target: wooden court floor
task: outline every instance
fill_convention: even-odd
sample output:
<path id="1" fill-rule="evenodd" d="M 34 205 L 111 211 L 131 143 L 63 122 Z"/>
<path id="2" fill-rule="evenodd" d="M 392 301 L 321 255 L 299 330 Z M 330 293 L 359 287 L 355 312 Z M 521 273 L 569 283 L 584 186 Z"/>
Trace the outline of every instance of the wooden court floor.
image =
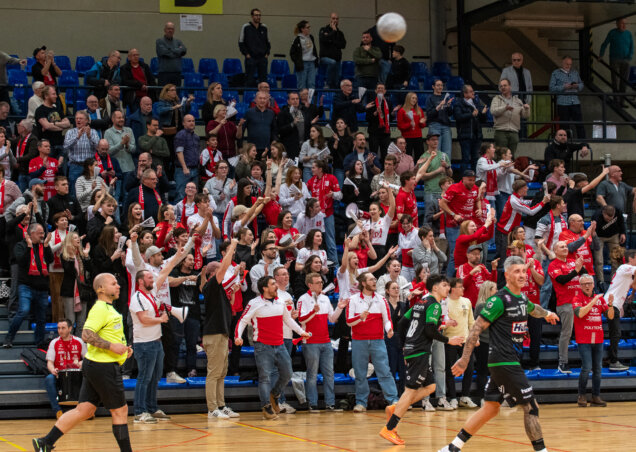
<path id="1" fill-rule="evenodd" d="M 130 417 L 129 426 L 134 451 L 184 451 L 207 450 L 241 452 L 290 451 L 377 451 L 407 449 L 422 451 L 436 451 L 451 440 L 472 411 L 462 409 L 452 412 L 425 413 L 419 409 L 408 412 L 400 425 L 399 431 L 407 446 L 394 446 L 379 437 L 378 433 L 384 422 L 384 413 L 376 410 L 361 414 L 347 413 L 282 415 L 278 421 L 264 421 L 259 413 L 242 413 L 239 420 L 208 420 L 205 414 L 176 415 L 171 421 L 152 425 L 135 425 Z M 548 450 L 552 452 L 609 451 L 634 451 L 636 447 L 633 437 L 636 430 L 636 402 L 610 403 L 607 408 L 577 408 L 575 404 L 543 405 L 540 410 L 540 417 Z M 525 435 L 521 410 L 507 408 L 464 446 L 463 451 L 533 451 Z M 58 442 L 55 451 L 108 451 L 119 450 L 112 435 L 109 418 L 102 417 L 82 424 Z M 13 421 L 0 421 L 0 452 L 31 451 L 31 438 L 48 432 L 54 420 L 17 420 Z"/>

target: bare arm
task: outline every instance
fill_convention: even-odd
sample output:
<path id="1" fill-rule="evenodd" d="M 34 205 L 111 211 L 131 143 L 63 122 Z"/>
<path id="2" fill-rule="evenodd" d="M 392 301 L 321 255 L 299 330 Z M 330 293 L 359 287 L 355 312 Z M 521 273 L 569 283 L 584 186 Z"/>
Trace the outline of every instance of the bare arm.
<path id="1" fill-rule="evenodd" d="M 95 332 L 91 330 L 85 328 L 82 332 L 82 340 L 86 343 L 102 349 L 109 350 L 112 344 L 102 338 Z"/>
<path id="2" fill-rule="evenodd" d="M 479 335 L 490 326 L 490 322 L 479 316 L 475 321 L 464 344 L 464 350 L 461 357 L 451 368 L 453 375 L 458 376 L 462 375 L 466 369 L 474 349 L 479 340 Z"/>

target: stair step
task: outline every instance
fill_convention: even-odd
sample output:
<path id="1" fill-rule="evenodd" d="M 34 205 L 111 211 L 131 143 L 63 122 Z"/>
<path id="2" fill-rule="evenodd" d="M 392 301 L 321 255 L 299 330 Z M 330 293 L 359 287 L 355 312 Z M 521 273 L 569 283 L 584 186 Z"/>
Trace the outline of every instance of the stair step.
<path id="1" fill-rule="evenodd" d="M 8 331 L 10 323 L 8 319 L 9 318 L 0 318 L 0 331 Z M 23 321 L 20 327 L 20 330 L 27 330 L 29 329 L 29 325 L 27 320 L 23 320 Z"/>

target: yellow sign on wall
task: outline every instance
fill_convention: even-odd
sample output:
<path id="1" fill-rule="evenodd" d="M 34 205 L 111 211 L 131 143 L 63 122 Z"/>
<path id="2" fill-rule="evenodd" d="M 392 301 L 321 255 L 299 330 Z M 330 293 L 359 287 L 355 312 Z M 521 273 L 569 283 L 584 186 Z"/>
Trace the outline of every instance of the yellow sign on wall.
<path id="1" fill-rule="evenodd" d="M 223 14 L 223 0 L 160 0 L 160 13 L 174 13 L 197 14 Z"/>

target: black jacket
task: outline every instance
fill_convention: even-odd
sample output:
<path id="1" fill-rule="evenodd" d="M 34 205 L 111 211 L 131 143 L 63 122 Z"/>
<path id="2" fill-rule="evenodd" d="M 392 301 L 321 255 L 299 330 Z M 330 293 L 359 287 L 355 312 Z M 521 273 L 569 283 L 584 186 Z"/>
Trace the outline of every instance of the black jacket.
<path id="1" fill-rule="evenodd" d="M 338 61 L 342 61 L 342 51 L 346 46 L 346 41 L 343 33 L 339 29 L 333 30 L 330 25 L 328 25 L 320 29 L 319 34 L 320 52 L 319 54 L 320 58 L 326 57 Z"/>
<path id="2" fill-rule="evenodd" d="M 106 220 L 101 213 L 97 213 L 88 223 L 87 226 L 86 237 L 86 241 L 91 244 L 91 248 L 96 247 L 100 236 L 103 229 L 106 224 L 105 223 Z M 114 221 L 110 223 L 110 224 L 120 229 L 120 225 L 119 225 Z"/>
<path id="3" fill-rule="evenodd" d="M 39 152 L 37 148 L 38 137 L 32 132 L 26 141 L 24 152 L 21 157 L 17 157 L 18 152 L 21 145 L 22 139 L 18 138 L 15 142 L 15 146 L 13 146 L 14 151 L 14 155 L 16 155 L 19 167 L 18 172 L 23 175 L 28 175 L 28 168 L 30 161 L 34 158 L 39 156 Z M 17 172 L 13 173 L 17 176 Z"/>
<path id="4" fill-rule="evenodd" d="M 304 69 L 303 53 L 300 36 L 296 36 L 291 46 L 290 51 L 290 57 L 295 67 L 295 71 L 298 72 L 305 70 Z M 315 59 L 313 63 L 317 66 L 319 62 L 315 41 L 313 35 L 309 35 L 313 45 L 313 55 Z"/>
<path id="5" fill-rule="evenodd" d="M 15 260 L 19 267 L 18 276 L 18 283 L 26 285 L 35 290 L 44 291 L 49 291 L 49 277 L 41 274 L 43 265 L 47 265 L 53 262 L 54 258 L 53 254 L 49 246 L 45 246 L 41 243 L 33 246 L 33 253 L 36 266 L 40 274 L 36 275 L 29 275 L 29 271 L 31 260 L 31 249 L 24 240 L 15 244 L 14 251 Z M 40 262 L 39 249 L 44 246 L 43 255 L 45 262 Z"/>
<path id="6" fill-rule="evenodd" d="M 335 140 L 332 136 L 327 139 L 327 143 L 330 150 L 333 161 L 333 167 L 343 169 L 344 160 L 348 154 L 352 152 L 354 144 L 353 143 L 353 138 L 349 135 L 345 133 L 345 136 L 339 137 L 337 150 L 334 146 Z"/>
<path id="7" fill-rule="evenodd" d="M 253 25 L 251 21 L 242 26 L 239 38 L 239 49 L 242 54 L 247 56 L 249 53 L 250 57 L 259 58 L 264 57 L 270 53 L 271 45 L 268 36 L 268 29 L 264 24 L 260 24 L 258 28 Z"/>
<path id="8" fill-rule="evenodd" d="M 158 223 L 158 211 L 160 206 L 156 198 L 153 190 L 143 185 L 140 185 L 129 191 L 125 199 L 124 212 L 128 212 L 128 207 L 133 203 L 138 202 L 139 198 L 139 190 L 143 190 L 144 201 L 143 218 L 147 219 L 151 217 Z"/>
<path id="9" fill-rule="evenodd" d="M 584 146 L 588 146 L 588 143 L 576 143 L 566 142 L 565 144 L 561 144 L 553 140 L 546 148 L 544 154 L 544 162 L 547 167 L 552 159 L 559 159 L 563 160 L 567 171 L 571 171 L 571 162 L 573 154 L 579 151 Z"/>
<path id="10" fill-rule="evenodd" d="M 321 105 L 317 105 L 311 102 L 308 107 L 301 103 L 300 105 L 300 109 L 305 119 L 305 128 L 304 137 L 302 137 L 302 141 L 306 141 L 309 137 L 309 131 L 311 127 L 311 121 L 317 116 L 321 119 L 324 113 L 324 107 Z"/>
<path id="11" fill-rule="evenodd" d="M 406 58 L 402 58 L 398 60 L 396 59 L 392 60 L 391 68 L 390 72 L 388 76 L 387 89 L 403 89 L 405 88 L 403 84 L 405 82 L 409 82 L 411 75 L 410 64 Z"/>
<path id="12" fill-rule="evenodd" d="M 617 210 L 613 219 L 607 222 L 603 216 L 602 211 L 597 212 L 592 218 L 592 221 L 596 221 L 597 226 L 596 231 L 598 237 L 603 238 L 608 238 L 614 235 L 619 234 L 626 234 L 626 230 L 623 216 L 621 211 Z"/>
<path id="13" fill-rule="evenodd" d="M 359 194 L 355 195 L 355 188 L 348 184 L 343 184 L 342 189 L 343 197 L 343 201 L 346 205 L 350 203 L 356 203 L 359 209 L 363 211 L 368 212 L 370 205 L 371 194 L 372 192 L 370 181 L 369 179 L 348 177 L 352 182 L 356 184 Z"/>
<path id="14" fill-rule="evenodd" d="M 393 44 L 387 42 L 382 39 L 379 35 L 377 29 L 377 25 L 375 25 L 367 31 L 371 35 L 372 39 L 372 46 L 380 48 L 382 52 L 382 58 L 385 60 L 390 60 L 392 51 Z"/>
<path id="15" fill-rule="evenodd" d="M 335 130 L 335 124 L 338 118 L 342 118 L 349 128 L 351 132 L 356 132 L 358 129 L 357 112 L 365 112 L 365 104 L 361 101 L 355 105 L 352 101 L 358 98 L 353 92 L 347 96 L 341 91 L 335 93 L 333 100 L 333 107 L 331 119 L 331 125 Z"/>
<path id="16" fill-rule="evenodd" d="M 382 136 L 383 135 L 390 135 L 390 127 L 388 134 L 384 129 L 380 129 L 379 120 L 379 115 L 375 114 L 377 110 L 375 103 L 376 98 L 373 99 L 374 105 L 371 107 L 366 109 L 366 118 L 368 125 L 368 135 Z M 388 114 L 387 120 L 390 123 L 392 111 L 393 107 L 386 97 L 383 99 L 387 101 Z"/>
<path id="17" fill-rule="evenodd" d="M 63 256 L 59 256 L 64 270 L 64 275 L 60 290 L 60 296 L 73 298 L 75 293 L 75 285 L 77 276 L 77 272 L 74 260 L 66 260 Z M 84 270 L 84 277 L 86 282 L 89 283 L 90 267 L 91 262 L 90 259 L 81 258 Z M 89 300 L 81 300 L 85 302 L 89 302 Z M 94 300 L 90 300 L 91 303 Z"/>
<path id="18" fill-rule="evenodd" d="M 104 64 L 98 61 L 85 75 L 85 84 L 95 87 L 94 94 L 99 100 L 107 96 L 107 88 L 104 81 L 108 80 L 110 84 L 119 84 L 122 82 L 120 68 L 119 66 L 109 67 L 108 64 Z"/>
<path id="19" fill-rule="evenodd" d="M 70 193 L 64 196 L 56 194 L 50 198 L 47 202 L 49 209 L 49 214 L 48 221 L 53 227 L 53 216 L 57 213 L 68 209 L 72 215 L 72 219 L 69 220 L 69 223 L 78 224 L 82 218 L 83 213 L 80 205 L 76 198 L 72 195 Z"/>
<path id="20" fill-rule="evenodd" d="M 276 126 L 281 143 L 285 146 L 287 156 L 293 159 L 299 155 L 301 138 L 298 129 L 294 123 L 294 119 L 290 111 L 290 106 L 287 105 L 282 108 L 280 112 L 276 117 Z M 305 126 L 307 123 L 307 117 L 304 118 Z"/>
<path id="21" fill-rule="evenodd" d="M 121 77 L 122 85 L 132 88 L 124 90 L 123 98 L 125 105 L 132 105 L 135 100 L 135 91 L 142 87 L 142 83 L 135 79 L 132 72 L 132 65 L 128 62 L 121 67 Z M 140 60 L 139 65 L 143 70 L 147 82 L 145 86 L 153 86 L 157 84 L 149 66 Z M 148 96 L 155 100 L 154 92 L 148 90 Z"/>
<path id="22" fill-rule="evenodd" d="M 477 116 L 473 116 L 474 108 L 463 99 L 454 101 L 453 114 L 456 122 L 457 134 L 457 140 L 477 140 L 481 141 L 483 139 L 481 123 L 487 120 L 486 114 L 482 114 L 483 104 L 476 105 L 479 112 Z"/>

